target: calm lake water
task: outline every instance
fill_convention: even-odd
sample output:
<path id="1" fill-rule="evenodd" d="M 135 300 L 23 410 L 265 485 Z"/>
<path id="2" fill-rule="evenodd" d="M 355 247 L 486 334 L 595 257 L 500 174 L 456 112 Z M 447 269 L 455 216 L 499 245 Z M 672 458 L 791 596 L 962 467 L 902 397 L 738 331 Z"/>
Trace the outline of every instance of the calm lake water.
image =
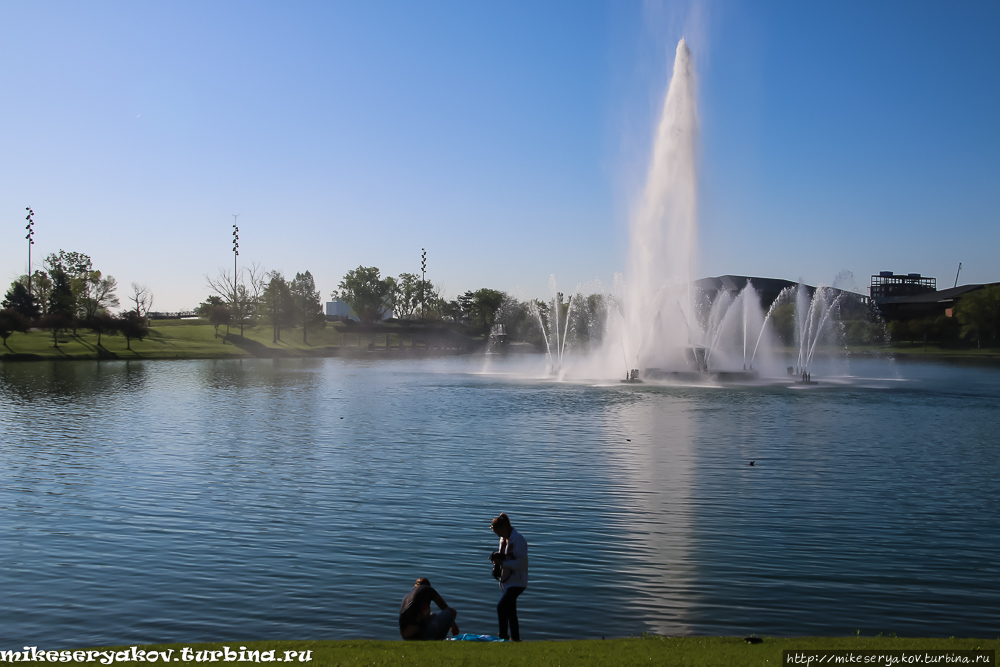
<path id="1" fill-rule="evenodd" d="M 529 542 L 531 582 L 518 607 L 524 639 L 628 636 L 633 634 L 814 635 L 878 634 L 996 637 L 1000 632 L 1000 480 L 1000 370 L 881 361 L 851 362 L 847 373 L 809 388 L 787 386 L 713 387 L 562 383 L 532 377 L 545 363 L 538 359 L 501 363 L 484 375 L 481 357 L 418 361 L 304 360 L 0 363 L 0 649 L 32 645 L 52 649 L 104 644 L 252 639 L 397 638 L 398 603 L 417 576 L 427 576 L 459 614 L 461 631 L 496 634 L 497 589 L 486 558 L 496 543 L 487 523 L 504 510 Z"/>

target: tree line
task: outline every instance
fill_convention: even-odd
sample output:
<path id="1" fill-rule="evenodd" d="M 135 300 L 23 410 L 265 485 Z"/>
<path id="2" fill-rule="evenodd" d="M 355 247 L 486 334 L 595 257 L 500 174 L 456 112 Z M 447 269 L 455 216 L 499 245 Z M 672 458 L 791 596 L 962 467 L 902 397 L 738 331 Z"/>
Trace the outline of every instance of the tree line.
<path id="1" fill-rule="evenodd" d="M 556 314 L 554 309 L 559 309 L 560 331 L 565 330 L 570 344 L 576 347 L 593 345 L 602 341 L 604 321 L 612 298 L 608 295 L 598 294 L 569 296 L 561 293 L 549 301 L 535 299 L 521 300 L 505 292 L 489 288 L 467 291 L 451 301 L 443 297 L 442 290 L 431 282 L 411 273 L 383 277 L 377 267 L 360 266 L 347 272 L 330 297 L 344 301 L 361 322 L 368 323 L 384 320 L 406 321 L 411 320 L 447 322 L 468 328 L 472 334 L 485 335 L 501 330 L 511 340 L 523 341 L 541 346 Z"/>
<path id="2" fill-rule="evenodd" d="M 152 293 L 144 286 L 133 282 L 128 300 L 133 307 L 115 315 L 110 310 L 120 305 L 115 278 L 94 268 L 91 258 L 83 253 L 61 251 L 47 255 L 43 262 L 44 268 L 18 277 L 6 292 L 0 312 L 0 335 L 6 348 L 9 336 L 15 332 L 25 332 L 30 328 L 35 327 L 52 332 L 54 346 L 59 347 L 59 333 L 72 330 L 75 335 L 79 328 L 86 328 L 97 334 L 99 347 L 103 335 L 124 335 L 130 350 L 131 340 L 144 338 L 148 333 L 147 317 L 153 301 Z"/>
<path id="3" fill-rule="evenodd" d="M 964 294 L 956 303 L 951 317 L 940 315 L 929 317 L 893 320 L 888 325 L 893 340 L 915 342 L 919 341 L 939 343 L 947 345 L 963 342 L 970 343 L 974 341 L 977 347 L 996 345 L 1000 336 L 1000 285 L 988 285 L 980 289 Z"/>
<path id="4" fill-rule="evenodd" d="M 601 342 L 605 320 L 614 298 L 606 293 L 568 296 L 561 293 L 551 300 L 520 300 L 507 293 L 489 288 L 468 291 L 453 299 L 445 299 L 442 289 L 413 272 L 383 277 L 379 268 L 360 266 L 346 273 L 330 297 L 343 300 L 362 323 L 386 320 L 445 322 L 460 325 L 481 336 L 501 330 L 508 338 L 542 345 L 557 312 L 570 344 L 577 348 Z M 120 306 L 116 279 L 97 270 L 86 253 L 58 251 L 44 258 L 43 268 L 17 278 L 6 293 L 0 312 L 0 335 L 6 348 L 9 335 L 34 327 L 50 331 L 58 348 L 60 332 L 88 329 L 97 335 L 99 347 L 103 335 L 124 335 L 129 349 L 132 339 L 142 340 L 148 333 L 148 318 L 154 298 L 145 286 L 132 282 L 125 309 L 115 315 L 111 310 Z M 309 331 L 326 325 L 320 294 L 308 269 L 288 279 L 279 271 L 268 271 L 253 263 L 235 274 L 224 270 L 206 280 L 212 294 L 194 311 L 215 326 L 215 336 L 225 324 L 228 337 L 236 326 L 242 338 L 246 327 L 270 326 L 274 343 L 280 342 L 283 330 L 301 328 L 303 344 L 308 344 Z M 840 320 L 847 343 L 876 344 L 891 339 L 955 342 L 961 339 L 995 345 L 1000 331 L 1000 285 L 992 285 L 965 295 L 956 305 L 953 316 L 889 322 L 888 327 L 852 302 L 842 303 Z M 793 305 L 787 304 L 777 307 L 771 316 L 777 338 L 788 344 L 793 337 Z"/>
<path id="5" fill-rule="evenodd" d="M 280 271 L 265 271 L 259 264 L 252 264 L 236 274 L 223 270 L 214 278 L 207 278 L 208 285 L 213 292 L 194 312 L 209 321 L 214 327 L 217 338 L 219 326 L 226 325 L 228 337 L 230 327 L 239 327 L 242 338 L 245 327 L 253 327 L 263 324 L 271 327 L 273 342 L 280 342 L 282 330 L 294 327 L 301 327 L 303 344 L 308 344 L 308 330 L 325 326 L 326 319 L 323 313 L 319 290 L 310 271 L 295 274 L 293 279 L 288 281 Z"/>

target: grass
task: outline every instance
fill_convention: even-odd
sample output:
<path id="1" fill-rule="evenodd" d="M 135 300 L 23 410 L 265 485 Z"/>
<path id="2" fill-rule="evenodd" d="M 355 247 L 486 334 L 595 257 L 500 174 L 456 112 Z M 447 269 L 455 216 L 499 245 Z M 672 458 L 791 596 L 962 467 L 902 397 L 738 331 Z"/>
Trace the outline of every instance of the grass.
<path id="1" fill-rule="evenodd" d="M 377 640 L 220 642 L 204 644 L 143 645 L 140 650 L 174 650 L 173 660 L 181 656 L 181 649 L 186 646 L 194 652 L 210 650 L 221 651 L 226 647 L 237 655 L 241 649 L 267 651 L 274 649 L 277 661 L 285 661 L 287 650 L 310 657 L 308 664 L 316 666 L 351 666 L 458 665 L 471 667 L 529 665 L 541 667 L 571 665 L 591 666 L 646 665 L 725 666 L 778 666 L 782 664 L 782 651 L 807 651 L 845 649 L 858 651 L 997 650 L 1000 646 L 1000 639 L 968 639 L 873 637 L 823 638 L 765 638 L 761 644 L 748 644 L 742 638 L 724 637 L 665 637 L 645 635 L 639 638 L 556 641 L 530 641 L 517 644 L 460 642 L 410 642 Z M 196 653 L 190 653 L 188 662 L 198 662 Z M 128 647 L 92 649 L 125 651 Z M 300 663 L 297 657 L 289 655 L 289 662 Z M 225 662 L 224 656 L 218 655 L 217 662 Z"/>
<path id="2" fill-rule="evenodd" d="M 896 342 L 889 346 L 879 346 L 870 348 L 877 352 L 900 358 L 965 360 L 1000 361 L 1000 348 L 993 347 L 981 348 L 949 346 L 930 343 L 917 342 L 913 343 L 905 342 Z"/>
<path id="3" fill-rule="evenodd" d="M 387 324 L 381 333 L 357 333 L 357 328 L 329 322 L 324 328 L 310 329 L 304 344 L 301 327 L 283 330 L 280 341 L 274 342 L 272 328 L 265 326 L 246 328 L 241 338 L 237 328 L 232 328 L 227 338 L 225 327 L 220 327 L 220 335 L 216 337 L 214 328 L 205 320 L 154 320 L 148 337 L 141 341 L 133 340 L 129 351 L 123 336 L 102 336 L 101 346 L 97 346 L 97 336 L 81 328 L 76 335 L 65 331 L 59 336 L 60 344 L 56 347 L 50 332 L 34 331 L 13 334 L 8 339 L 6 348 L 0 347 L 0 360 L 60 359 L 175 359 L 263 357 L 281 356 L 294 357 L 329 356 L 342 353 L 365 352 L 371 342 L 376 350 L 384 350 L 387 341 L 394 348 L 411 348 L 412 342 L 409 334 L 400 332 L 399 325 Z M 888 345 L 850 346 L 851 355 L 890 357 L 902 359 L 943 360 L 977 364 L 1000 363 L 1000 348 L 986 348 L 956 347 L 922 343 L 900 342 Z M 792 356 L 795 352 L 786 348 L 780 351 Z"/>
<path id="4" fill-rule="evenodd" d="M 996 362 L 1000 362 L 1000 347 L 977 348 L 953 345 L 942 345 L 934 343 L 922 343 L 897 342 L 890 344 L 865 345 L 859 344 L 847 345 L 846 352 L 850 357 L 862 357 L 908 359 L 932 361 L 958 361 L 978 364 L 991 365 Z M 845 347 L 835 347 L 818 347 L 816 357 L 842 356 L 845 352 Z M 779 358 L 794 359 L 797 353 L 797 348 L 787 347 L 777 347 L 775 351 Z"/>
<path id="5" fill-rule="evenodd" d="M 37 330 L 10 335 L 6 348 L 0 346 L 0 360 L 67 359 L 173 359 L 226 358 L 287 356 L 294 357 L 327 356 L 346 351 L 366 351 L 370 342 L 378 349 L 385 347 L 387 337 L 390 346 L 407 348 L 413 345 L 409 335 L 396 333 L 391 326 L 386 326 L 386 333 L 358 334 L 338 323 L 308 330 L 307 343 L 303 343 L 302 328 L 283 329 L 280 341 L 274 342 L 272 328 L 264 326 L 246 328 L 241 338 L 238 328 L 232 328 L 227 338 L 225 327 L 220 327 L 218 338 L 213 327 L 205 320 L 153 320 L 148 337 L 140 341 L 133 339 L 129 350 L 123 337 L 103 335 L 99 347 L 97 335 L 81 328 L 75 335 L 70 331 L 60 333 L 57 347 L 50 332 Z"/>

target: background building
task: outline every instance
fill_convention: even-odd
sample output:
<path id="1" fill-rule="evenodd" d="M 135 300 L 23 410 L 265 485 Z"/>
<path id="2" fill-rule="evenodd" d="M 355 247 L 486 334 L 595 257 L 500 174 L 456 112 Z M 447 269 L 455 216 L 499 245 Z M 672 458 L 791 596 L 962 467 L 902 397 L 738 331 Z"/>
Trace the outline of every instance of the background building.
<path id="1" fill-rule="evenodd" d="M 351 310 L 350 306 L 345 302 L 339 299 L 331 302 L 326 302 L 326 317 L 327 321 L 345 321 L 350 320 L 359 321 L 359 319 Z"/>
<path id="2" fill-rule="evenodd" d="M 983 288 L 984 284 L 971 284 L 940 290 L 936 290 L 936 278 L 922 277 L 920 273 L 895 274 L 889 270 L 871 276 L 870 294 L 873 302 L 883 316 L 887 321 L 945 316 L 953 318 L 955 306 L 964 295 Z"/>

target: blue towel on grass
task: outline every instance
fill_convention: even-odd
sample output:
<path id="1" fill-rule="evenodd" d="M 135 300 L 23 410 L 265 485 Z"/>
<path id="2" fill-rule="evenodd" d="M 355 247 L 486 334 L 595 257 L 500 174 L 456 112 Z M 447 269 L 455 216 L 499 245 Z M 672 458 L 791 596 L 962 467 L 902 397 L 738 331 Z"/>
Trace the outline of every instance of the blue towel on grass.
<path id="1" fill-rule="evenodd" d="M 451 641 L 464 641 L 487 642 L 503 642 L 508 640 L 506 640 L 497 636 L 466 633 L 448 638 Z"/>

